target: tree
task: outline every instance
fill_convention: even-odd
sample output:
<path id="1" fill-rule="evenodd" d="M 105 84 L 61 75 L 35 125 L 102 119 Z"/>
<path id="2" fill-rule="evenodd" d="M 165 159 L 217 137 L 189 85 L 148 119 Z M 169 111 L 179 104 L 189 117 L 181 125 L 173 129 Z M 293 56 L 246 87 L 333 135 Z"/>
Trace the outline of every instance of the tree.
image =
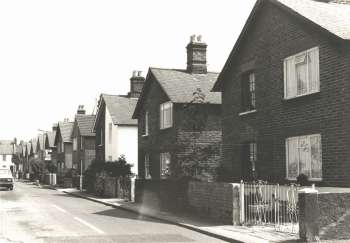
<path id="1" fill-rule="evenodd" d="M 193 93 L 193 97 L 192 101 L 184 106 L 184 115 L 185 117 L 182 121 L 183 132 L 186 133 L 186 141 L 180 145 L 179 151 L 182 150 L 183 154 L 178 165 L 172 165 L 176 168 L 172 168 L 175 172 L 175 176 L 186 177 L 193 179 L 195 179 L 207 181 L 212 179 L 212 176 L 215 170 L 212 165 L 208 163 L 215 155 L 219 154 L 220 148 L 220 144 L 204 143 L 199 142 L 200 138 L 202 137 L 208 122 L 209 112 L 207 108 L 202 105 L 207 103 L 205 100 L 206 96 L 199 87 Z"/>

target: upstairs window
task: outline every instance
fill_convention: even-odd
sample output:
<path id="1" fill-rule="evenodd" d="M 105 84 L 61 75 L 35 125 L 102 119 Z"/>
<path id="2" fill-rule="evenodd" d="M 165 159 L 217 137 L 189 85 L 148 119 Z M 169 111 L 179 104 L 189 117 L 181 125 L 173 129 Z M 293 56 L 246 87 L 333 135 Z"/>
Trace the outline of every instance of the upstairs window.
<path id="1" fill-rule="evenodd" d="M 160 105 L 160 128 L 163 129 L 167 128 L 172 127 L 173 123 L 173 103 L 171 102 L 167 102 Z"/>
<path id="2" fill-rule="evenodd" d="M 73 139 L 73 151 L 76 151 L 77 149 L 77 139 L 75 136 Z"/>
<path id="3" fill-rule="evenodd" d="M 64 152 L 64 142 L 61 142 L 61 152 Z"/>
<path id="4" fill-rule="evenodd" d="M 83 136 L 80 136 L 80 149 L 83 150 L 84 148 L 84 143 Z"/>
<path id="5" fill-rule="evenodd" d="M 149 117 L 148 119 L 149 115 L 147 111 L 144 114 L 144 118 L 142 130 L 142 134 L 143 136 L 147 136 L 149 133 Z"/>
<path id="6" fill-rule="evenodd" d="M 112 144 L 112 125 L 113 127 L 112 123 L 109 123 L 108 129 L 108 133 L 109 139 L 108 137 L 109 143 L 110 144 Z"/>
<path id="7" fill-rule="evenodd" d="M 305 174 L 309 179 L 320 180 L 322 179 L 322 163 L 321 140 L 321 134 L 314 134 L 314 135 L 286 138 L 286 149 L 287 179 L 294 180 L 301 174 Z"/>
<path id="8" fill-rule="evenodd" d="M 319 49 L 320 48 L 316 47 L 290 57 L 286 58 L 284 61 L 284 98 L 288 99 L 313 93 L 320 91 L 319 58 Z"/>
<path id="9" fill-rule="evenodd" d="M 242 105 L 241 109 L 243 113 L 244 112 L 251 111 L 256 109 L 256 104 L 255 85 L 255 77 L 254 73 L 248 73 L 243 75 L 241 83 L 241 89 L 242 95 L 241 93 L 242 101 Z"/>
<path id="10" fill-rule="evenodd" d="M 1 156 L 4 158 L 2 158 L 4 162 L 5 160 L 6 162 L 6 155 Z"/>

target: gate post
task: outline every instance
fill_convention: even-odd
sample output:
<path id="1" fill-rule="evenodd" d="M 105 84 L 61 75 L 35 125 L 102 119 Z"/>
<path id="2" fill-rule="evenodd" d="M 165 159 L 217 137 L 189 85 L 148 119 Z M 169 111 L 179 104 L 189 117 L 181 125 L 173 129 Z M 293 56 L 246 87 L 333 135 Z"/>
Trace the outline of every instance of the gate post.
<path id="1" fill-rule="evenodd" d="M 245 217 L 245 210 L 244 193 L 244 184 L 243 180 L 241 180 L 240 185 L 240 190 L 239 194 L 240 198 L 240 224 L 243 224 L 245 220 L 244 221 Z"/>

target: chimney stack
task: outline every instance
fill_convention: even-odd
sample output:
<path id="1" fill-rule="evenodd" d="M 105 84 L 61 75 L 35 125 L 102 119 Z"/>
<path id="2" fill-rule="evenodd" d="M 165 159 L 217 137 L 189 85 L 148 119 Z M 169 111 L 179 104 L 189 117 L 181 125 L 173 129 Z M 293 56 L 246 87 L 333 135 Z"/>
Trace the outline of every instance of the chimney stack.
<path id="1" fill-rule="evenodd" d="M 55 122 L 52 126 L 52 131 L 57 131 L 58 124 L 56 123 Z"/>
<path id="2" fill-rule="evenodd" d="M 80 115 L 85 115 L 86 112 L 84 108 L 84 105 L 79 105 L 78 107 L 77 114 Z"/>
<path id="3" fill-rule="evenodd" d="M 207 60 L 206 56 L 207 44 L 203 42 L 202 41 L 202 37 L 201 35 L 195 36 L 197 35 L 192 35 L 190 39 L 190 43 L 186 46 L 187 52 L 187 70 L 189 73 L 202 74 L 206 74 L 207 72 Z"/>
<path id="4" fill-rule="evenodd" d="M 130 91 L 128 94 L 128 96 L 133 98 L 137 98 L 140 96 L 145 80 L 145 79 L 142 75 L 142 71 L 133 71 L 132 76 L 130 79 Z"/>

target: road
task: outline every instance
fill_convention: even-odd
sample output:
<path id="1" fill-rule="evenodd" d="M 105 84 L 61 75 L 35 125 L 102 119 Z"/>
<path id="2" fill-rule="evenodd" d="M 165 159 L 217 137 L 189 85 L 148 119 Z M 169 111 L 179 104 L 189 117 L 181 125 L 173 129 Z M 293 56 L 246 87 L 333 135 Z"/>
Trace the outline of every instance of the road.
<path id="1" fill-rule="evenodd" d="M 214 243 L 223 241 L 174 225 L 148 218 L 139 216 L 135 214 L 76 197 L 54 190 L 40 188 L 29 183 L 16 182 L 14 191 L 8 191 L 0 190 L 0 243 L 7 242 L 48 242 L 52 243 L 57 242 L 82 242 L 87 243 L 110 242 L 133 243 L 140 242 L 144 243 L 153 242 L 206 242 Z"/>

